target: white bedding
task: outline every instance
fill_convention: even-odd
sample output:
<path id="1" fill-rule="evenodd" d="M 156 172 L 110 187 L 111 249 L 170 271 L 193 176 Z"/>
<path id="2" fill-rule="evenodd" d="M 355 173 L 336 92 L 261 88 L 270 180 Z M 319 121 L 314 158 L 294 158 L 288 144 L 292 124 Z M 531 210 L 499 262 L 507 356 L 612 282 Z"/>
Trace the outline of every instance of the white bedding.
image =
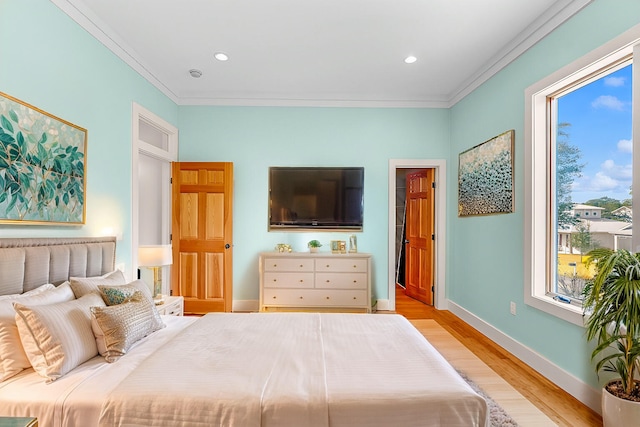
<path id="1" fill-rule="evenodd" d="M 113 388 L 144 361 L 150 355 L 188 325 L 194 322 L 197 318 L 187 317 L 163 316 L 163 320 L 167 327 L 142 340 L 131 349 L 130 353 L 121 358 L 117 363 L 109 364 L 100 356 L 91 359 L 61 378 L 49 384 L 32 369 L 25 370 L 16 376 L 0 383 L 0 416 L 21 416 L 38 417 L 39 425 L 48 427 L 97 426 L 102 404 Z"/>
<path id="2" fill-rule="evenodd" d="M 220 313 L 197 318 L 162 316 L 168 327 L 148 336 L 117 362 L 108 365 L 98 356 L 51 384 L 47 384 L 30 369 L 0 385 L 0 415 L 19 416 L 37 416 L 42 426 L 213 426 L 368 426 L 489 426 L 486 404 L 405 318 L 394 315 L 284 313 L 262 313 L 240 314 Z"/>

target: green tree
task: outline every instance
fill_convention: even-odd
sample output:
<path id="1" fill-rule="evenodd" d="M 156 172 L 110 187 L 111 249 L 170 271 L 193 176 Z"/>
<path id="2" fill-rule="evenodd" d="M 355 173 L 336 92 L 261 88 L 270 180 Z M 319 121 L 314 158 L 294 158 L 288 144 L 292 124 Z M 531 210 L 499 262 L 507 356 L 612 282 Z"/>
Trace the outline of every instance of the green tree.
<path id="1" fill-rule="evenodd" d="M 572 185 L 575 179 L 581 177 L 584 164 L 579 163 L 581 156 L 580 148 L 570 143 L 568 129 L 572 124 L 563 122 L 558 124 L 558 128 L 556 140 L 556 193 L 557 219 L 558 227 L 567 229 L 569 225 L 576 224 L 578 220 L 570 214 L 573 204 L 571 194 Z"/>
<path id="2" fill-rule="evenodd" d="M 582 254 L 586 253 L 595 247 L 595 242 L 590 231 L 590 221 L 582 221 L 577 223 L 575 227 L 577 232 L 571 235 L 571 243 L 572 247 L 579 249 Z"/>

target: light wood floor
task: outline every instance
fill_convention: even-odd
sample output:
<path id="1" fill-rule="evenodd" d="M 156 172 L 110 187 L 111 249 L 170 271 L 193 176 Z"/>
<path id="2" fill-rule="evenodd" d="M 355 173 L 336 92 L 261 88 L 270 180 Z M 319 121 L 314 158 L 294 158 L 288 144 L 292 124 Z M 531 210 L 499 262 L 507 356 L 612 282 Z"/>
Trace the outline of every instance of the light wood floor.
<path id="1" fill-rule="evenodd" d="M 477 383 L 512 416 L 522 427 L 552 425 L 572 427 L 602 426 L 602 419 L 598 414 L 536 372 L 514 356 L 448 311 L 438 310 L 407 297 L 399 286 L 396 292 L 396 313 L 403 315 L 412 322 L 449 361 L 456 368 L 464 372 Z"/>

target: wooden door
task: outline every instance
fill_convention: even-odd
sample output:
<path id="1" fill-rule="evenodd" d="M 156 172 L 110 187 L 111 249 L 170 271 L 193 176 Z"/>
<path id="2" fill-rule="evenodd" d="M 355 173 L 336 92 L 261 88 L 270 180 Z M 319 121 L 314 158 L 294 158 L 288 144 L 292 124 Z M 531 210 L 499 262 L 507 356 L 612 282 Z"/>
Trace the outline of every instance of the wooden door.
<path id="1" fill-rule="evenodd" d="M 434 169 L 426 169 L 407 174 L 406 180 L 407 202 L 406 209 L 405 272 L 406 294 L 428 305 L 433 305 L 434 265 L 434 242 L 435 238 L 434 231 Z"/>
<path id="2" fill-rule="evenodd" d="M 173 259 L 171 289 L 173 295 L 182 295 L 184 299 L 184 308 L 186 313 L 205 313 L 213 311 L 232 311 L 232 220 L 233 164 L 220 162 L 174 162 L 172 169 L 172 233 Z"/>

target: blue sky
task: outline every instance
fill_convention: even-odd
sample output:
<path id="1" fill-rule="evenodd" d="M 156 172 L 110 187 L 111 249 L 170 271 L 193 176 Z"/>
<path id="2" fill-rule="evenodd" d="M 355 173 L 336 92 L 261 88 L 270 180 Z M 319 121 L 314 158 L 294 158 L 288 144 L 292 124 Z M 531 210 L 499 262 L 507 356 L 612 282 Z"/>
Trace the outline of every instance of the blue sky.
<path id="1" fill-rule="evenodd" d="M 632 157 L 631 135 L 632 129 L 632 66 L 628 65 L 558 99 L 558 121 L 570 123 L 568 130 L 570 143 L 580 148 L 582 156 L 580 163 L 585 164 L 581 177 L 574 182 L 571 201 L 578 203 L 605 196 L 620 200 L 630 199 L 629 190 L 631 185 Z"/>

